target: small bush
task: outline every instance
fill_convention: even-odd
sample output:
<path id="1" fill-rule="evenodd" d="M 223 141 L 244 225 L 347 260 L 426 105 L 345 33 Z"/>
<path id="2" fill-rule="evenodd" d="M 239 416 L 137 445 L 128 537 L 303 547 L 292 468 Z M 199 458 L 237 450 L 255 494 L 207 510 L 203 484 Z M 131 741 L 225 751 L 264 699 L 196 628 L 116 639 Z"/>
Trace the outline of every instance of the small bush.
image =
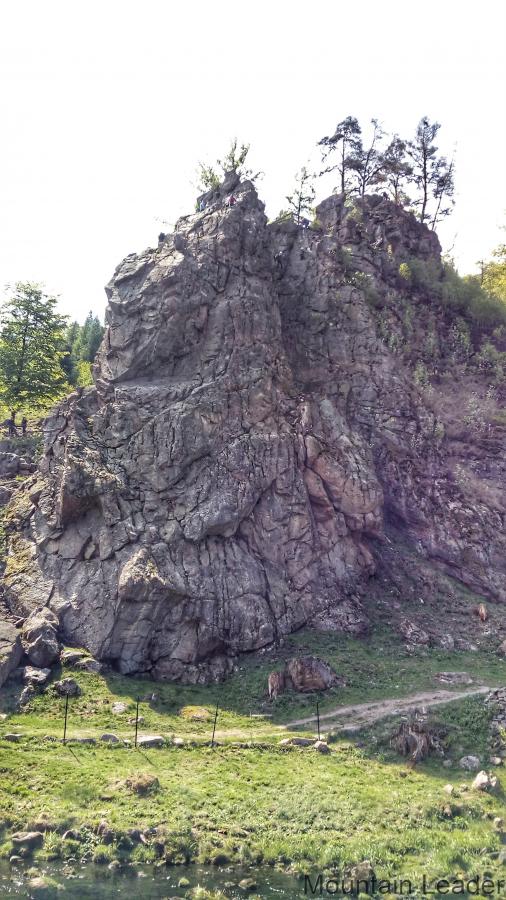
<path id="1" fill-rule="evenodd" d="M 99 844 L 95 848 L 93 852 L 92 861 L 98 864 L 107 864 L 113 860 L 114 856 L 114 850 L 112 845 Z"/>

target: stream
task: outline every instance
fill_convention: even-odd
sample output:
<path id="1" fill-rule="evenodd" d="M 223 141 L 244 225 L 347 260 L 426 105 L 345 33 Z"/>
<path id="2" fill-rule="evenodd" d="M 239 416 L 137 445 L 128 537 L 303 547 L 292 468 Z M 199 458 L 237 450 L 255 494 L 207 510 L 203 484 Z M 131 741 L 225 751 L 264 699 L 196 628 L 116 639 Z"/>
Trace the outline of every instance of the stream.
<path id="1" fill-rule="evenodd" d="M 44 900 L 109 900 L 120 898 L 128 900 L 170 900 L 187 896 L 189 891 L 198 885 L 209 890 L 221 890 L 229 900 L 259 896 L 268 900 L 304 896 L 304 881 L 270 868 L 221 868 L 196 865 L 158 869 L 148 866 L 139 866 L 133 871 L 126 873 L 111 871 L 95 864 L 77 864 L 73 867 L 76 874 L 69 875 L 63 864 L 47 863 L 37 869 L 39 876 L 48 876 L 65 889 L 52 889 L 43 895 Z M 26 875 L 26 869 L 12 867 L 3 859 L 0 863 L 0 900 L 13 897 L 28 898 L 32 896 L 28 884 L 31 877 Z M 239 888 L 239 881 L 253 878 L 257 886 L 249 891 Z M 190 883 L 178 888 L 178 882 L 184 878 Z"/>

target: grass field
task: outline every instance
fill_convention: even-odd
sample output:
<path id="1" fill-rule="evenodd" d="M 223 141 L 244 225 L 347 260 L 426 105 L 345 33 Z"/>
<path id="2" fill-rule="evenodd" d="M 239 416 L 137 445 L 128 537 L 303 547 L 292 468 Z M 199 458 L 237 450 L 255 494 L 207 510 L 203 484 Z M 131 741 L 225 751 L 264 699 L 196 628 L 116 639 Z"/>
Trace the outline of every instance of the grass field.
<path id="1" fill-rule="evenodd" d="M 502 830 L 492 821 L 504 811 L 503 797 L 471 791 L 472 776 L 435 758 L 411 770 L 388 746 L 393 722 L 383 722 L 349 742 L 337 736 L 327 757 L 310 749 L 280 748 L 272 727 L 312 710 L 314 699 L 288 694 L 272 705 L 265 698 L 266 673 L 274 667 L 272 657 L 251 658 L 225 685 L 189 687 L 63 670 L 78 680 L 84 693 L 70 703 L 69 734 L 99 735 L 106 730 L 132 739 L 135 698 L 157 691 L 156 703 L 141 702 L 142 730 L 185 739 L 184 746 L 141 751 L 123 746 L 69 744 L 44 739 L 45 735 L 61 735 L 63 703 L 49 690 L 35 699 L 24 713 L 13 712 L 15 688 L 3 692 L 2 704 L 9 717 L 0 724 L 0 734 L 16 731 L 25 736 L 15 745 L 0 738 L 0 817 L 3 829 L 3 856 L 13 852 L 8 836 L 15 828 L 44 826 L 44 846 L 35 853 L 44 858 L 147 861 L 275 864 L 297 871 L 338 868 L 369 859 L 380 877 L 458 874 L 501 869 Z M 330 661 L 348 684 L 324 699 L 323 707 L 383 697 L 400 696 L 435 685 L 433 673 L 443 670 L 467 670 L 478 683 L 501 684 L 505 665 L 491 653 L 405 652 L 395 636 L 386 631 L 365 642 L 304 632 L 291 638 L 283 652 L 310 651 Z M 486 768 L 488 717 L 481 698 L 470 698 L 439 709 L 434 718 L 447 728 L 447 754 L 455 761 L 461 753 L 474 752 L 482 756 Z M 219 703 L 219 747 L 205 746 L 210 737 L 215 703 Z M 158 828 L 145 844 L 129 838 L 128 829 Z M 135 784 L 150 775 L 157 779 L 144 797 L 136 792 Z M 119 700 L 127 703 L 127 711 L 114 716 L 110 706 Z M 96 832 L 101 819 L 108 823 L 107 841 Z M 63 832 L 71 827 L 77 833 L 63 841 Z M 455 787 L 451 797 L 442 789 L 449 782 Z"/>

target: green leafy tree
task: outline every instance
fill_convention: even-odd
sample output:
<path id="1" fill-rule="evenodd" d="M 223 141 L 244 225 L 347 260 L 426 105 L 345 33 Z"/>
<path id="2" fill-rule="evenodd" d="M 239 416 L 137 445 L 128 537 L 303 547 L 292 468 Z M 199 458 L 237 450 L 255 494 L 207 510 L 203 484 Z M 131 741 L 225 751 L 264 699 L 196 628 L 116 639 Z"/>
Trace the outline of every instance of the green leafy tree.
<path id="1" fill-rule="evenodd" d="M 214 189 L 219 186 L 227 172 L 233 171 L 238 173 L 242 179 L 249 180 L 254 182 L 260 176 L 261 172 L 256 172 L 246 166 L 246 160 L 248 156 L 250 148 L 250 144 L 239 144 L 237 137 L 231 140 L 229 149 L 222 159 L 218 159 L 215 166 L 210 165 L 200 162 L 198 165 L 198 191 L 203 192 Z"/>
<path id="2" fill-rule="evenodd" d="M 337 170 L 340 180 L 340 193 L 345 194 L 349 192 L 353 166 L 353 162 L 358 154 L 362 153 L 361 129 L 357 119 L 349 116 L 337 125 L 333 135 L 324 137 L 318 142 L 318 146 L 322 147 L 322 163 L 328 163 L 319 174 L 323 175 Z"/>
<path id="3" fill-rule="evenodd" d="M 314 176 L 308 171 L 306 167 L 302 167 L 295 177 L 296 185 L 292 194 L 285 196 L 288 203 L 288 212 L 293 217 L 297 224 L 299 224 L 304 213 L 311 213 L 313 207 L 315 196 L 315 190 L 313 182 Z M 285 215 L 282 212 L 281 216 Z"/>
<path id="4" fill-rule="evenodd" d="M 492 259 L 484 264 L 482 271 L 482 286 L 490 295 L 500 300 L 506 304 L 506 244 L 501 244 L 492 252 Z"/>
<path id="5" fill-rule="evenodd" d="M 62 364 L 65 354 L 65 327 L 67 317 L 56 312 L 57 299 L 44 293 L 38 284 L 18 282 L 13 296 L 5 303 L 0 314 L 0 398 L 9 409 L 13 420 L 20 409 L 42 409 L 62 395 L 68 387 Z"/>
<path id="6" fill-rule="evenodd" d="M 408 154 L 411 160 L 412 170 L 410 181 L 417 189 L 418 195 L 413 202 L 418 211 L 419 219 L 422 223 L 429 222 L 434 229 L 440 220 L 451 212 L 453 206 L 454 182 L 454 165 L 452 160 L 449 164 L 445 156 L 438 156 L 438 148 L 435 141 L 441 126 L 436 122 L 431 122 L 427 117 L 423 117 L 418 124 L 414 140 L 410 141 L 407 146 Z"/>

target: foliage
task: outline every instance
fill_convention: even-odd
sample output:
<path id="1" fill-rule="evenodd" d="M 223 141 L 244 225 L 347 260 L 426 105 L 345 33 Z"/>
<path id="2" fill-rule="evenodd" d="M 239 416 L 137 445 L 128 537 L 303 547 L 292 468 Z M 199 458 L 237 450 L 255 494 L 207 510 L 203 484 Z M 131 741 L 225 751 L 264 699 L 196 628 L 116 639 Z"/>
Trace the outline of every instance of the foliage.
<path id="1" fill-rule="evenodd" d="M 439 123 L 431 121 L 425 116 L 419 121 L 414 139 L 408 143 L 407 149 L 412 165 L 410 180 L 418 191 L 418 196 L 413 200 L 413 204 L 419 211 L 419 218 L 422 223 L 427 221 L 433 230 L 439 221 L 450 213 L 453 207 L 454 181 L 454 163 L 452 159 L 449 163 L 446 157 L 437 155 L 438 148 L 434 142 L 441 127 Z"/>
<path id="2" fill-rule="evenodd" d="M 307 167 L 302 167 L 295 177 L 296 185 L 292 194 L 285 196 L 288 203 L 288 211 L 294 219 L 298 225 L 305 213 L 311 214 L 315 196 L 315 190 L 313 182 L 314 176 L 308 172 Z"/>
<path id="3" fill-rule="evenodd" d="M 340 190 L 342 194 L 346 194 L 351 184 L 352 162 L 361 151 L 362 146 L 361 139 L 361 128 L 356 118 L 349 116 L 337 124 L 334 135 L 323 137 L 318 143 L 322 148 L 322 163 L 327 164 L 320 174 L 321 175 L 337 170 L 340 180 Z M 336 156 L 338 161 L 333 162 Z"/>
<path id="4" fill-rule="evenodd" d="M 65 330 L 66 317 L 56 312 L 57 299 L 44 293 L 38 284 L 18 282 L 12 298 L 6 302 L 1 312 L 0 349 L 0 398 L 14 414 L 27 407 L 35 410 L 44 408 L 65 393 L 67 384 L 62 364 L 65 356 Z"/>
<path id="5" fill-rule="evenodd" d="M 378 120 L 373 118 L 371 122 L 372 128 L 372 135 L 368 147 L 364 147 L 361 139 L 357 141 L 354 151 L 350 156 L 348 162 L 357 192 L 363 198 L 368 188 L 376 186 L 384 180 L 384 160 L 379 144 L 385 133 Z"/>
<path id="6" fill-rule="evenodd" d="M 385 150 L 383 155 L 382 176 L 383 183 L 391 199 L 397 204 L 404 206 L 408 206 L 411 202 L 405 191 L 405 188 L 413 171 L 407 156 L 407 142 L 399 137 L 398 135 L 394 135 Z"/>
<path id="7" fill-rule="evenodd" d="M 492 259 L 484 264 L 482 272 L 481 286 L 488 294 L 501 301 L 506 305 L 506 244 L 501 244 L 492 252 Z"/>
<path id="8" fill-rule="evenodd" d="M 454 182 L 454 160 L 449 161 L 443 156 L 438 155 L 438 148 L 434 142 L 440 128 L 439 124 L 424 117 L 419 121 L 413 140 L 406 140 L 395 134 L 385 147 L 384 139 L 388 136 L 376 118 L 371 120 L 371 136 L 367 146 L 363 143 L 361 126 L 355 117 L 349 116 L 338 124 L 333 135 L 324 137 L 317 143 L 322 149 L 322 175 L 337 171 L 340 179 L 339 190 L 344 195 L 355 193 L 363 197 L 369 189 L 381 186 L 395 203 L 417 209 L 420 221 L 425 222 L 434 230 L 440 220 L 449 214 L 453 206 Z M 415 197 L 411 200 L 406 191 L 414 187 Z"/>
<path id="9" fill-rule="evenodd" d="M 228 150 L 222 159 L 216 159 L 216 166 L 200 162 L 199 161 L 197 173 L 198 178 L 197 189 L 200 193 L 217 188 L 227 172 L 234 171 L 244 180 L 256 181 L 260 176 L 262 172 L 256 172 L 246 166 L 246 162 L 250 149 L 250 144 L 239 144 L 237 138 L 233 138 L 231 142 Z"/>
<path id="10" fill-rule="evenodd" d="M 91 366 L 94 360 L 105 330 L 101 324 L 99 318 L 90 311 L 83 325 L 75 321 L 68 326 L 65 337 L 67 354 L 63 361 L 63 367 L 66 373 L 69 384 L 76 386 L 86 386 L 92 384 Z"/>

